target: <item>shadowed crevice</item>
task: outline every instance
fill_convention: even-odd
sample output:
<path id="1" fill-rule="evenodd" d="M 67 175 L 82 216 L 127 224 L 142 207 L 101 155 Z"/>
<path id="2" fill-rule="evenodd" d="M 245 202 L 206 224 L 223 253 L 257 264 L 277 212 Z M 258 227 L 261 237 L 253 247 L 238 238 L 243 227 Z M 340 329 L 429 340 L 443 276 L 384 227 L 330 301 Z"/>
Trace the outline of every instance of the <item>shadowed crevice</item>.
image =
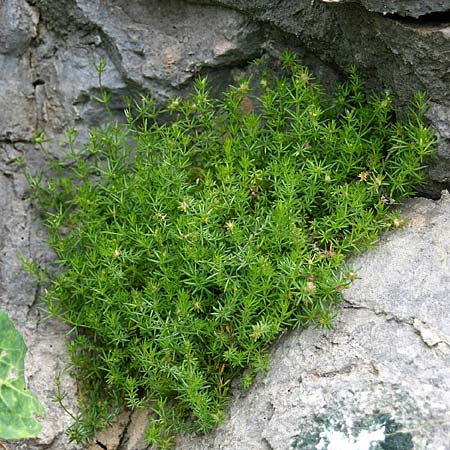
<path id="1" fill-rule="evenodd" d="M 435 31 L 445 28 L 450 27 L 450 10 L 443 12 L 435 12 L 423 15 L 418 18 L 410 17 L 406 17 L 396 13 L 392 14 L 387 14 L 383 16 L 389 19 L 397 21 L 403 25 L 406 26 L 417 29 L 423 29 L 426 31 Z"/>

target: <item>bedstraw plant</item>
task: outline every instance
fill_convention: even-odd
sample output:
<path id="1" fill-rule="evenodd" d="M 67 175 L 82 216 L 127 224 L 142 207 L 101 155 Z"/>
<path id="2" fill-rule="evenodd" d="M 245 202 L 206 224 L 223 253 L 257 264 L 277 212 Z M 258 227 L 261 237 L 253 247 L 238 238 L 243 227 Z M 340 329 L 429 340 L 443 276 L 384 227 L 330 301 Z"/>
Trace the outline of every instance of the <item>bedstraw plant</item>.
<path id="1" fill-rule="evenodd" d="M 435 137 L 423 121 L 426 105 L 423 94 L 416 97 L 406 120 L 397 120 L 389 93 L 367 99 L 355 70 L 351 68 L 348 80 L 337 87 L 333 99 L 326 96 L 307 68 L 299 64 L 293 54 L 285 53 L 277 76 L 259 60 L 252 77 L 228 88 L 220 100 L 210 97 L 207 79 L 201 78 L 195 82 L 195 92 L 186 99 L 174 98 L 161 108 L 150 98 L 144 98 L 125 109 L 126 124 L 111 123 L 90 131 L 90 142 L 78 151 L 73 132 L 69 136 L 68 157 L 51 161 L 53 177 L 28 176 L 49 233 L 49 242 L 57 256 L 51 276 L 37 270 L 46 287 L 47 310 L 72 326 L 70 347 L 71 373 L 81 384 L 80 413 L 69 431 L 71 438 L 81 443 L 111 421 L 121 409 L 145 407 L 151 411 L 146 439 L 160 448 L 170 448 L 178 431 L 206 433 L 222 421 L 232 379 L 238 376 L 247 387 L 256 373 L 267 368 L 269 346 L 286 330 L 311 326 L 330 327 L 344 288 L 355 278 L 344 266 L 345 257 L 365 247 L 394 222 L 391 206 L 410 194 L 424 179 L 424 161 L 432 152 Z M 102 87 L 102 102 L 108 97 Z"/>

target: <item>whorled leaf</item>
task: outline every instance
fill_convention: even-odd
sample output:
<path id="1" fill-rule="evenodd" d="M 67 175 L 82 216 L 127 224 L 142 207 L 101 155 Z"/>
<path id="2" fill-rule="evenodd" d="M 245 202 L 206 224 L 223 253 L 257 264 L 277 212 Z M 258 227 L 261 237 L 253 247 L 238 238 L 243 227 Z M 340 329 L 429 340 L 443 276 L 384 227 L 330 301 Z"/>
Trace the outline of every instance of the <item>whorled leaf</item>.
<path id="1" fill-rule="evenodd" d="M 34 437 L 39 433 L 42 427 L 40 423 L 36 420 L 35 415 L 44 415 L 44 409 L 35 395 L 26 388 L 24 373 L 24 360 L 27 348 L 21 335 L 15 328 L 13 323 L 5 312 L 0 311 L 0 439 L 20 439 Z"/>

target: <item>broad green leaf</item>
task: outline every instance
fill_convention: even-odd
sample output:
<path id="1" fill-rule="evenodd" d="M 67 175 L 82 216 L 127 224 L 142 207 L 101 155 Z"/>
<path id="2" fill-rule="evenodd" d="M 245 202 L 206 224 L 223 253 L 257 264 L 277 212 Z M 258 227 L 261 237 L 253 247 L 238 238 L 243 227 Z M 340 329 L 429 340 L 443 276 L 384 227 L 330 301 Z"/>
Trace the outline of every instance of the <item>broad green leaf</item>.
<path id="1" fill-rule="evenodd" d="M 22 439 L 36 436 L 42 428 L 41 424 L 36 420 L 35 415 L 44 415 L 44 409 L 35 395 L 26 388 L 24 373 L 24 359 L 27 348 L 21 335 L 15 328 L 13 323 L 5 312 L 0 311 L 0 439 Z"/>

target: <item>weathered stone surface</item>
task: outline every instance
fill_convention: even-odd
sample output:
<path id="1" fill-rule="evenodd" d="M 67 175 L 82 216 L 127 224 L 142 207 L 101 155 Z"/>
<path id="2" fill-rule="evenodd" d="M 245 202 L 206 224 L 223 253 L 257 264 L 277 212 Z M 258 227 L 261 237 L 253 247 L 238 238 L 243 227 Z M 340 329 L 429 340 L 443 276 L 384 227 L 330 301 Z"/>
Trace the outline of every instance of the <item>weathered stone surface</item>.
<path id="1" fill-rule="evenodd" d="M 48 448 L 70 450 L 81 450 L 81 446 L 68 442 L 65 432 L 74 421 L 54 400 L 56 393 L 56 377 L 60 377 L 61 391 L 65 394 L 64 405 L 72 414 L 76 414 L 77 390 L 72 380 L 67 374 L 66 340 L 64 336 L 69 330 L 60 323 L 54 320 L 38 326 L 34 329 L 23 329 L 23 324 L 17 326 L 23 333 L 25 341 L 29 343 L 29 349 L 26 360 L 28 387 L 39 394 L 39 398 L 46 412 L 45 418 L 41 421 L 43 428 L 38 438 L 17 443 L 8 443 L 10 450 L 28 450 L 40 448 Z M 28 324 L 32 319 L 27 319 Z"/>
<path id="2" fill-rule="evenodd" d="M 171 96 L 183 94 L 197 73 L 208 73 L 217 91 L 231 81 L 231 68 L 246 61 L 260 52 L 259 28 L 242 14 L 215 7 L 203 7 L 188 4 L 180 0 L 172 0 L 163 4 L 157 1 L 147 2 L 140 0 L 107 2 L 80 0 L 66 0 L 56 3 L 51 0 L 37 0 L 41 13 L 40 45 L 34 50 L 31 60 L 35 80 L 39 80 L 36 88 L 37 120 L 39 129 L 45 129 L 49 137 L 58 138 L 72 125 L 76 125 L 82 135 L 86 135 L 86 127 L 101 123 L 106 118 L 106 112 L 102 106 L 92 100 L 92 95 L 98 95 L 98 79 L 95 67 L 102 57 L 106 60 L 107 69 L 103 76 L 103 86 L 113 95 L 111 106 L 120 113 L 124 106 L 124 97 L 135 94 L 150 93 L 161 101 Z M 54 153 L 60 151 L 61 143 L 49 144 Z"/>
<path id="3" fill-rule="evenodd" d="M 0 54 L 20 54 L 26 51 L 32 39 L 36 37 L 37 33 L 37 24 L 39 19 L 38 12 L 27 3 L 19 0 L 3 0 L 0 6 Z"/>
<path id="4" fill-rule="evenodd" d="M 145 432 L 149 424 L 149 411 L 143 409 L 139 409 L 132 412 L 124 412 L 111 427 L 98 433 L 94 442 L 89 446 L 87 450 L 101 450 L 106 447 L 109 450 L 151 450 L 150 446 L 145 441 Z"/>
<path id="5" fill-rule="evenodd" d="M 141 91 L 150 90 L 154 94 L 164 97 L 175 93 L 174 88 L 180 88 L 193 78 L 196 73 L 206 68 L 217 68 L 239 64 L 256 55 L 259 49 L 259 28 L 240 13 L 209 6 L 203 7 L 186 3 L 181 0 L 171 0 L 167 2 L 135 0 L 130 1 L 116 0 L 106 3 L 98 1 L 76 0 L 64 0 L 59 7 L 63 6 L 79 24 L 79 28 L 88 28 L 96 31 L 121 75 L 130 87 L 138 87 Z M 39 0 L 38 4 L 54 18 L 55 12 L 49 7 L 53 2 L 46 0 Z M 55 25 L 60 25 L 57 31 L 65 32 L 67 19 L 58 19 Z"/>
<path id="6" fill-rule="evenodd" d="M 409 222 L 405 229 L 384 236 L 378 247 L 356 259 L 353 264 L 359 268 L 359 278 L 345 294 L 345 308 L 332 331 L 306 330 L 286 334 L 273 349 L 270 370 L 247 392 L 235 389 L 226 421 L 214 434 L 204 437 L 184 437 L 178 441 L 177 450 L 247 450 L 324 449 L 355 450 L 384 449 L 448 450 L 450 430 L 450 337 L 449 329 L 450 251 L 447 220 L 450 215 L 450 199 L 448 195 L 438 202 L 422 199 L 411 201 L 405 209 Z"/>
<path id="7" fill-rule="evenodd" d="M 13 141 L 30 140 L 35 133 L 36 115 L 36 110 L 34 100 L 34 89 L 30 73 L 28 56 L 24 56 L 18 57 L 4 54 L 0 54 L 0 102 L 1 106 L 0 111 L 0 141 Z"/>
<path id="8" fill-rule="evenodd" d="M 428 14 L 444 12 L 448 12 L 450 8 L 447 0 L 392 0 L 388 1 L 384 0 L 314 0 L 309 2 L 313 7 L 315 3 L 325 3 L 339 5 L 351 3 L 357 3 L 361 5 L 369 11 L 384 14 L 397 14 L 401 16 L 416 18 Z M 194 3 L 220 5 L 230 7 L 239 10 L 247 10 L 252 14 L 269 11 L 269 15 L 273 15 L 276 9 L 282 9 L 281 2 L 276 0 L 255 0 L 250 2 L 245 0 L 186 0 Z"/>
<path id="9" fill-rule="evenodd" d="M 450 10 L 450 6 L 447 0 L 392 0 L 388 1 L 382 0 L 356 0 L 358 2 L 361 4 L 369 11 L 385 14 L 398 14 L 405 17 L 412 17 L 416 18 L 428 14 L 442 12 L 447 12 Z M 356 3 L 354 0 L 320 0 L 326 3 Z"/>
<path id="10" fill-rule="evenodd" d="M 85 141 L 88 127 L 96 126 L 106 119 L 108 113 L 103 106 L 91 98 L 99 95 L 98 76 L 95 67 L 99 62 L 101 58 L 105 58 L 108 69 L 102 76 L 102 83 L 105 89 L 113 93 L 111 104 L 113 110 L 122 111 L 124 106 L 124 97 L 129 91 L 125 83 L 105 50 L 93 43 L 85 45 L 78 45 L 76 40 L 69 39 L 65 44 L 55 49 L 50 58 L 44 58 L 48 48 L 38 48 L 33 55 L 34 77 L 40 80 L 40 84 L 36 86 L 35 97 L 38 130 L 45 130 L 47 137 L 53 141 L 46 143 L 47 148 L 58 155 L 63 150 L 62 137 L 70 127 L 75 126 L 81 135 L 81 143 Z M 100 39 L 96 33 L 90 35 L 88 41 Z"/>
<path id="11" fill-rule="evenodd" d="M 430 179 L 434 181 L 438 186 L 433 188 L 433 182 L 430 183 L 430 191 L 436 191 L 440 183 L 450 185 L 450 108 L 446 106 L 435 103 L 431 103 L 430 108 L 427 115 L 437 132 L 439 141 L 438 140 L 437 153 L 437 161 L 430 167 L 429 171 Z"/>
<path id="12" fill-rule="evenodd" d="M 369 308 L 377 313 L 390 315 L 393 319 L 410 324 L 421 334 L 413 321 L 418 321 L 440 338 L 440 343 L 450 345 L 449 308 L 450 272 L 450 242 L 448 238 L 448 219 L 450 215 L 450 196 L 446 191 L 439 202 L 431 202 L 425 199 L 417 199 L 408 202 L 403 207 L 409 219 L 406 229 L 386 236 L 377 250 L 364 255 L 355 265 L 360 279 L 345 294 L 346 300 L 356 307 Z"/>
<path id="13" fill-rule="evenodd" d="M 93 65 L 103 58 L 108 62 L 102 83 L 113 94 L 112 108 L 119 113 L 125 96 L 139 92 L 151 92 L 160 100 L 185 93 L 196 73 L 208 74 L 217 93 L 232 80 L 232 70 L 245 64 L 262 50 L 277 55 L 285 48 L 297 50 L 325 84 L 332 85 L 349 65 L 356 64 L 370 89 L 391 89 L 399 106 L 404 106 L 419 88 L 428 92 L 432 101 L 428 116 L 440 135 L 439 156 L 429 172 L 433 181 L 427 191 L 435 196 L 450 179 L 450 25 L 448 0 L 345 0 L 330 2 L 319 0 L 196 0 L 188 1 L 126 0 L 4 0 L 0 2 L 0 193 L 0 307 L 10 313 L 29 345 L 27 364 L 30 387 L 36 390 L 48 413 L 42 434 L 36 440 L 9 444 L 12 450 L 74 450 L 78 447 L 68 443 L 63 431 L 72 421 L 51 399 L 55 390 L 54 375 L 61 370 L 67 408 L 76 413 L 75 386 L 64 374 L 66 329 L 55 321 L 45 322 L 38 306 L 38 293 L 30 277 L 23 273 L 17 255 L 21 253 L 43 262 L 51 259 L 37 213 L 27 199 L 26 184 L 16 160 L 24 155 L 33 170 L 44 165 L 42 154 L 31 142 L 36 131 L 43 131 L 54 140 L 46 145 L 52 153 L 60 154 L 62 134 L 73 124 L 80 129 L 82 142 L 89 126 L 101 123 L 106 115 L 104 109 L 90 98 L 98 93 L 97 75 Z M 334 332 L 304 331 L 285 336 L 273 351 L 272 371 L 247 393 L 235 390 L 229 420 L 216 434 L 204 439 L 185 438 L 179 449 L 246 449 L 286 448 L 289 444 L 308 450 L 316 435 L 345 420 L 366 429 L 372 422 L 374 437 L 386 411 L 392 421 L 389 445 L 403 435 L 402 448 L 446 450 L 450 402 L 448 395 L 448 314 L 445 303 L 448 292 L 448 245 L 444 217 L 449 214 L 448 199 L 437 203 L 415 199 L 407 208 L 413 219 L 407 228 L 383 239 L 381 247 L 358 260 L 361 278 L 346 295 L 348 302 Z M 147 448 L 142 438 L 147 418 L 146 411 L 124 416 L 113 434 L 100 436 L 99 442 L 111 449 L 140 450 Z M 329 418 L 329 425 L 318 423 Z"/>
<path id="14" fill-rule="evenodd" d="M 204 67 L 227 66 L 246 61 L 256 54 L 258 34 L 258 28 L 239 13 L 211 7 L 202 7 L 175 0 L 166 2 L 137 0 L 132 1 L 116 0 L 106 5 L 102 2 L 78 0 L 79 7 L 85 14 L 103 33 L 116 63 L 125 78 L 145 89 L 154 88 L 158 85 L 178 87 L 184 84 Z"/>

